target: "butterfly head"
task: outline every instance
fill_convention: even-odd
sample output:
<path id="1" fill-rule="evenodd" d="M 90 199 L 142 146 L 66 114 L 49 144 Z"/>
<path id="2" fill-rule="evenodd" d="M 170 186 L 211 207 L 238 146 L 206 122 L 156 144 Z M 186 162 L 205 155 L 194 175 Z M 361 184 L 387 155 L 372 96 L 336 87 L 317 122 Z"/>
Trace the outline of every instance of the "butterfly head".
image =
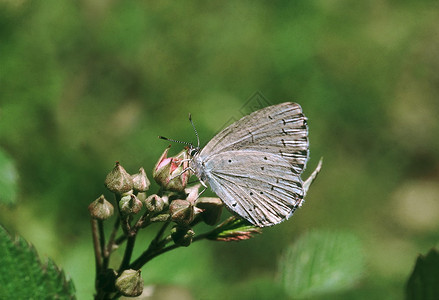
<path id="1" fill-rule="evenodd" d="M 201 151 L 199 150 L 201 150 L 199 146 L 195 146 L 191 144 L 188 147 L 188 153 L 191 158 L 193 157 Z"/>

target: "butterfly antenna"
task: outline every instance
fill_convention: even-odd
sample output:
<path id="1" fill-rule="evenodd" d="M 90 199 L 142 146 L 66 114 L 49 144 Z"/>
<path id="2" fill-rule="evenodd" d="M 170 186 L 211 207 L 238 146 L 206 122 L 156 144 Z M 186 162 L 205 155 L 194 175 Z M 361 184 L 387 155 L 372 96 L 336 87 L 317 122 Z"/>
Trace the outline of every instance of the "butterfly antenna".
<path id="1" fill-rule="evenodd" d="M 189 119 L 190 123 L 191 123 L 196 135 L 197 141 L 197 148 L 201 147 L 200 146 L 200 142 L 198 133 L 192 120 L 191 115 L 189 112 Z"/>
<path id="2" fill-rule="evenodd" d="M 189 146 L 193 146 L 192 143 L 181 141 L 167 138 L 162 136 L 158 136 L 158 138 L 172 142 L 174 142 L 184 144 Z"/>

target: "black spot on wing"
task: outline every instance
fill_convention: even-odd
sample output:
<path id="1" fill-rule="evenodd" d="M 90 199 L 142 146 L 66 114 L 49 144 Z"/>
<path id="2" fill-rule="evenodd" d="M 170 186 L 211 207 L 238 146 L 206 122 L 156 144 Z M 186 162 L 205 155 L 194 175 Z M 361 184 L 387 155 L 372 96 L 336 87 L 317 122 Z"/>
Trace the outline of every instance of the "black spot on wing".
<path id="1" fill-rule="evenodd" d="M 251 137 L 251 143 L 254 143 L 254 138 L 253 134 L 249 131 L 248 133 Z"/>

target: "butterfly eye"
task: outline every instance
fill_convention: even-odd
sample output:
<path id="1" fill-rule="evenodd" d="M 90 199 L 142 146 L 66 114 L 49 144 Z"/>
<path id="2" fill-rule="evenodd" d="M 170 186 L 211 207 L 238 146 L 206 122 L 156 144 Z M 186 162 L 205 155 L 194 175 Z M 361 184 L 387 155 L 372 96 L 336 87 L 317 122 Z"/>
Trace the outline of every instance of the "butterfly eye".
<path id="1" fill-rule="evenodd" d="M 196 155 L 199 151 L 199 148 L 197 147 L 195 148 L 191 148 L 189 151 L 189 155 L 192 156 Z"/>

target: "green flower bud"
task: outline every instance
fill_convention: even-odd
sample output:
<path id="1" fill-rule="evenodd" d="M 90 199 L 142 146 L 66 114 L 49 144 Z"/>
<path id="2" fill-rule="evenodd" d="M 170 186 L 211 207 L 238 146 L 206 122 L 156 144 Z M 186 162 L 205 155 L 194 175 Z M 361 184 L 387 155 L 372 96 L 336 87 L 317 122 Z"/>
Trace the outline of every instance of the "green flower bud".
<path id="1" fill-rule="evenodd" d="M 155 194 L 151 195 L 145 200 L 145 207 L 151 212 L 157 212 L 155 213 L 161 212 L 164 208 L 164 201 L 162 198 Z"/>
<path id="2" fill-rule="evenodd" d="M 107 201 L 103 195 L 101 195 L 101 196 L 91 203 L 88 207 L 88 209 L 92 217 L 96 219 L 103 220 L 107 219 L 113 215 L 114 209 L 113 205 L 109 202 Z"/>
<path id="3" fill-rule="evenodd" d="M 142 203 L 135 195 L 131 194 L 126 194 L 128 195 L 123 196 L 119 202 L 119 207 L 121 211 L 125 214 L 136 214 L 140 211 L 142 207 Z"/>
<path id="4" fill-rule="evenodd" d="M 169 214 L 160 214 L 156 216 L 151 218 L 150 221 L 153 222 L 165 222 L 169 220 L 170 216 Z"/>
<path id="5" fill-rule="evenodd" d="M 190 245 L 192 242 L 194 235 L 195 237 L 195 232 L 190 228 L 183 226 L 182 226 L 176 225 L 178 226 L 174 226 L 171 230 L 171 236 L 175 244 L 186 247 Z"/>
<path id="6" fill-rule="evenodd" d="M 218 198 L 212 197 L 201 197 L 203 198 L 198 198 L 196 202 L 196 207 L 202 209 L 203 211 L 200 215 L 202 219 L 206 224 L 210 225 L 214 225 L 218 222 L 219 222 L 221 215 L 223 206 L 223 202 Z"/>
<path id="7" fill-rule="evenodd" d="M 115 285 L 118 291 L 123 295 L 129 297 L 135 297 L 141 295 L 143 291 L 143 280 L 141 276 L 141 270 L 134 270 L 130 269 L 122 272 L 122 273 L 116 280 Z"/>
<path id="8" fill-rule="evenodd" d="M 169 209 L 172 221 L 176 222 L 177 224 L 184 225 L 189 225 L 194 219 L 194 206 L 189 202 L 190 201 L 177 199 L 171 202 Z"/>
<path id="9" fill-rule="evenodd" d="M 136 193 L 138 194 L 136 195 L 139 200 L 143 202 L 147 199 L 147 193 L 143 192 L 138 192 L 140 193 Z"/>
<path id="10" fill-rule="evenodd" d="M 132 178 L 126 171 L 119 163 L 120 162 L 116 162 L 116 164 L 112 171 L 108 174 L 105 180 L 105 185 L 108 189 L 114 193 L 118 194 L 122 194 L 127 192 L 133 189 L 133 182 Z"/>
<path id="11" fill-rule="evenodd" d="M 145 192 L 149 189 L 150 185 L 150 182 L 146 175 L 145 171 L 144 171 L 143 167 L 139 169 L 139 173 L 135 174 L 132 176 L 134 191 L 137 192 Z"/>
<path id="12" fill-rule="evenodd" d="M 184 191 L 185 188 L 190 175 L 188 170 L 183 172 L 188 166 L 188 160 L 181 163 L 183 159 L 188 159 L 187 150 L 184 150 L 174 157 L 166 157 L 170 147 L 167 147 L 160 158 L 157 163 L 153 171 L 153 177 L 156 182 L 160 185 L 167 190 L 176 191 Z"/>

